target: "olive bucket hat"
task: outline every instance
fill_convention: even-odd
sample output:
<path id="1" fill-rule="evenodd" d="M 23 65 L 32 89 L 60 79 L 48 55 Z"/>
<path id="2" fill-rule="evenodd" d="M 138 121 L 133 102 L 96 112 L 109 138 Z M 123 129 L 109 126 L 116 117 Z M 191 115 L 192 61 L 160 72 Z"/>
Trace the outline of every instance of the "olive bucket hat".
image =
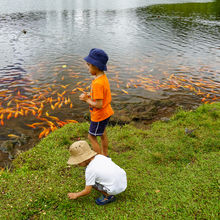
<path id="1" fill-rule="evenodd" d="M 70 155 L 71 155 L 67 163 L 71 165 L 76 165 L 81 163 L 89 159 L 97 154 L 95 151 L 91 150 L 91 149 L 89 145 L 86 141 L 77 141 L 72 144 L 69 149 Z"/>
<path id="2" fill-rule="evenodd" d="M 107 67 L 106 65 L 108 61 L 108 56 L 105 52 L 105 51 L 102 50 L 97 48 L 92 48 L 94 49 L 91 49 L 88 56 L 84 58 L 85 61 L 97 67 L 102 71 L 107 71 Z"/>

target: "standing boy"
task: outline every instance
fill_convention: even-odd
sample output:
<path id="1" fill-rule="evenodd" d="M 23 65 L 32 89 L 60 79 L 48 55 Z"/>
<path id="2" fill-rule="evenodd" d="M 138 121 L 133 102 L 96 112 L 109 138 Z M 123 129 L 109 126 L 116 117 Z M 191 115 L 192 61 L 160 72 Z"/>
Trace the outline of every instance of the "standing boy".
<path id="1" fill-rule="evenodd" d="M 87 62 L 90 74 L 96 78 L 92 81 L 90 94 L 84 93 L 80 95 L 79 99 L 88 103 L 89 105 L 91 116 L 91 120 L 88 137 L 91 143 L 93 148 L 97 153 L 102 154 L 106 156 L 108 155 L 108 141 L 107 134 L 105 129 L 111 116 L 114 112 L 111 106 L 111 94 L 109 82 L 107 77 L 104 71 L 107 71 L 107 66 L 106 66 L 108 59 L 108 55 L 104 51 L 100 49 L 95 48 L 90 51 L 88 56 L 83 59 Z M 97 136 L 101 136 L 101 142 L 102 148 L 100 148 L 97 138 Z"/>
<path id="2" fill-rule="evenodd" d="M 102 196 L 94 201 L 99 205 L 104 205 L 111 202 L 115 201 L 115 195 L 119 194 L 125 190 L 127 186 L 127 179 L 125 171 L 117 165 L 109 158 L 99 154 L 91 149 L 86 141 L 77 141 L 71 145 L 69 150 L 71 155 L 67 163 L 71 165 L 78 165 L 86 168 L 85 174 L 85 178 L 86 182 L 84 190 L 74 193 L 68 193 L 68 197 L 71 199 L 76 199 L 79 197 L 84 196 L 90 193 L 93 188 L 101 192 Z"/>

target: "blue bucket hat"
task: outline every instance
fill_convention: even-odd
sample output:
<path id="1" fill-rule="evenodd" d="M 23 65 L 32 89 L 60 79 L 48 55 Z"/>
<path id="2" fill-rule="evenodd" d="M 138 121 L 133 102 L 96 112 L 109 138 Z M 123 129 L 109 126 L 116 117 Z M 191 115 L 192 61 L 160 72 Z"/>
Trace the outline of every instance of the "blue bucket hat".
<path id="1" fill-rule="evenodd" d="M 106 65 L 108 60 L 108 56 L 103 50 L 95 48 L 91 49 L 88 56 L 84 58 L 85 61 L 97 67 L 102 71 L 107 71 L 107 67 Z"/>

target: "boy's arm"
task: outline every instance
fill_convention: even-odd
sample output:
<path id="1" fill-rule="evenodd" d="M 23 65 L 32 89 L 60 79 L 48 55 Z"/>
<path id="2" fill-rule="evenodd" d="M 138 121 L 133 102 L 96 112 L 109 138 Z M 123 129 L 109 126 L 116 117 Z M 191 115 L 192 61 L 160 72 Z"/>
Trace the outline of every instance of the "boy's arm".
<path id="1" fill-rule="evenodd" d="M 85 189 L 80 192 L 72 193 L 68 193 L 69 200 L 70 199 L 77 199 L 79 197 L 84 196 L 90 193 L 92 189 L 92 186 L 85 186 Z"/>
<path id="2" fill-rule="evenodd" d="M 91 106 L 96 108 L 101 109 L 103 104 L 103 100 L 99 99 L 99 100 L 92 101 L 90 98 L 85 101 Z"/>
<path id="3" fill-rule="evenodd" d="M 81 98 L 79 99 L 86 102 L 93 107 L 100 109 L 101 109 L 103 104 L 103 100 L 102 99 L 98 99 L 94 101 L 86 94 L 84 93 L 82 93 L 79 98 Z"/>

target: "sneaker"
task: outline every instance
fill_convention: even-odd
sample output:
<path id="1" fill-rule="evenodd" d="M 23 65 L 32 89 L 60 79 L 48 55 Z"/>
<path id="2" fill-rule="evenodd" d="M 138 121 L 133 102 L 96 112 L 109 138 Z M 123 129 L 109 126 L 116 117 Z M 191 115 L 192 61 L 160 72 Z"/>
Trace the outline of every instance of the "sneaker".
<path id="1" fill-rule="evenodd" d="M 96 199 L 95 201 L 97 205 L 104 205 L 115 201 L 116 200 L 115 196 L 111 195 L 107 196 L 102 195 L 101 197 Z"/>

